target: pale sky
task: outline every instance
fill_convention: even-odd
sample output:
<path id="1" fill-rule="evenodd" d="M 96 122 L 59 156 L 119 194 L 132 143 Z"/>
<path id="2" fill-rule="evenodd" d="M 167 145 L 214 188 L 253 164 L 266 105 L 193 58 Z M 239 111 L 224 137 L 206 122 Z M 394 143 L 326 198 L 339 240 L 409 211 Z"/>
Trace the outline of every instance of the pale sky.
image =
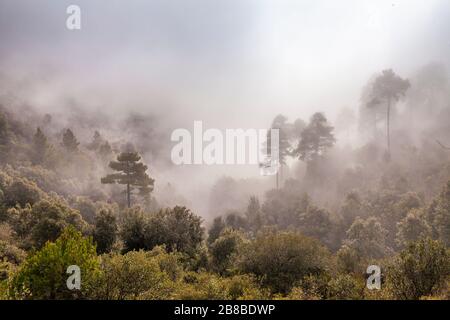
<path id="1" fill-rule="evenodd" d="M 148 112 L 176 115 L 175 121 L 190 123 L 194 120 L 202 120 L 212 127 L 266 127 L 277 113 L 283 113 L 292 119 L 298 117 L 307 118 L 315 111 L 324 111 L 331 119 L 342 106 L 357 107 L 361 89 L 372 74 L 390 67 L 405 78 L 421 66 L 433 61 L 450 63 L 450 2 L 446 0 L 405 0 L 401 1 L 371 0 L 308 1 L 292 0 L 130 0 L 50 1 L 0 0 L 0 73 L 20 84 L 13 90 L 31 103 L 45 109 L 62 108 L 68 99 L 88 108 L 108 108 L 118 113 L 132 109 Z M 66 9 L 71 3 L 81 6 L 82 30 L 70 31 L 65 28 Z"/>

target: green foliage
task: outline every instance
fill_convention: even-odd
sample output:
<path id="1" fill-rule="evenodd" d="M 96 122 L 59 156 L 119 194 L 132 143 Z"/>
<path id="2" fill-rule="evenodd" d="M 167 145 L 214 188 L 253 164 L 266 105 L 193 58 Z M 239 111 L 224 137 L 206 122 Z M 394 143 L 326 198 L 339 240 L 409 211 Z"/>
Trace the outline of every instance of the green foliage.
<path id="1" fill-rule="evenodd" d="M 143 249 L 152 249 L 147 246 L 146 235 L 145 231 L 148 223 L 148 216 L 145 215 L 143 211 L 138 208 L 133 208 L 125 211 L 121 222 L 120 231 L 120 236 L 124 244 L 124 250 L 129 251 Z"/>
<path id="2" fill-rule="evenodd" d="M 244 242 L 243 236 L 240 232 L 230 229 L 225 229 L 221 234 L 219 238 L 212 243 L 210 248 L 212 269 L 222 275 L 230 272 L 235 262 L 239 248 Z"/>
<path id="3" fill-rule="evenodd" d="M 342 273 L 363 273 L 366 266 L 362 266 L 362 258 L 355 249 L 347 245 L 343 245 L 336 254 L 338 271 Z"/>
<path id="4" fill-rule="evenodd" d="M 157 299 L 168 299 L 174 288 L 174 283 L 171 279 L 168 273 L 161 268 L 159 260 L 151 252 L 139 251 L 132 251 L 123 255 L 115 254 L 103 255 L 101 258 L 101 265 L 102 271 L 95 285 L 96 288 L 91 297 L 96 299 L 107 300 L 111 299 L 116 300 Z"/>
<path id="5" fill-rule="evenodd" d="M 225 225 L 229 228 L 231 228 L 237 230 L 244 230 L 248 229 L 248 223 L 246 219 L 238 212 L 231 211 L 233 212 L 228 212 L 225 217 Z"/>
<path id="6" fill-rule="evenodd" d="M 251 276 L 245 275 L 235 276 L 228 278 L 223 278 L 215 274 L 204 272 L 195 273 L 191 272 L 185 275 L 183 285 L 177 288 L 177 289 L 174 293 L 174 299 L 199 300 L 245 300 L 264 299 L 268 297 L 268 293 L 265 291 L 260 289 L 255 279 Z"/>
<path id="7" fill-rule="evenodd" d="M 141 210 L 137 209 L 128 210 L 125 214 L 122 224 L 120 233 L 123 241 L 125 251 L 144 249 L 149 250 L 158 245 L 165 245 L 169 251 L 178 251 L 193 256 L 203 240 L 204 231 L 201 225 L 202 220 L 188 209 L 176 206 L 172 209 L 165 209 L 149 215 L 145 215 Z"/>
<path id="8" fill-rule="evenodd" d="M 444 243 L 448 247 L 450 247 L 450 181 L 448 181 L 441 192 L 434 200 L 427 213 L 427 219 L 433 230 L 436 237 Z"/>
<path id="9" fill-rule="evenodd" d="M 202 219 L 185 207 L 176 206 L 172 209 L 165 209 L 151 215 L 145 230 L 146 238 L 146 246 L 150 249 L 157 245 L 165 245 L 170 252 L 175 250 L 190 255 L 194 254 L 203 240 L 204 232 L 202 225 Z"/>
<path id="10" fill-rule="evenodd" d="M 300 282 L 300 286 L 298 289 L 301 296 L 296 299 L 318 299 L 341 300 L 358 300 L 363 298 L 364 294 L 365 283 L 364 279 L 355 277 L 355 276 L 347 274 L 337 274 L 331 275 L 327 273 L 320 274 L 312 274 L 307 276 Z M 290 295 L 294 294 L 291 291 Z"/>
<path id="11" fill-rule="evenodd" d="M 425 237 L 431 236 L 431 229 L 425 219 L 422 211 L 420 210 L 412 209 L 408 215 L 397 224 L 398 231 L 397 236 L 397 242 L 399 246 L 404 247 L 409 243 Z"/>
<path id="12" fill-rule="evenodd" d="M 443 244 L 437 241 L 428 238 L 422 239 L 414 243 L 410 243 L 393 261 L 389 267 L 387 273 L 387 277 L 388 287 L 394 298 L 401 299 L 418 299 L 424 296 L 432 295 L 442 287 L 447 279 L 450 275 L 450 257 L 448 252 Z"/>
<path id="13" fill-rule="evenodd" d="M 98 132 L 105 127 L 87 127 L 96 120 L 73 126 L 95 131 L 92 141 L 78 141 L 70 129 L 63 131 L 62 144 L 52 145 L 51 140 L 60 139 L 61 125 L 48 115 L 44 118 L 36 112 L 16 112 L 17 103 L 0 110 L 0 299 L 82 298 L 93 299 L 448 299 L 450 290 L 448 263 L 450 240 L 450 197 L 449 130 L 448 87 L 441 73 L 431 68 L 431 75 L 412 83 L 405 106 L 407 111 L 436 112 L 422 131 L 400 126 L 395 132 L 396 154 L 389 163 L 381 161 L 382 150 L 378 129 L 387 127 L 389 148 L 390 112 L 397 120 L 408 115 L 394 105 L 409 89 L 409 83 L 388 69 L 372 80 L 363 93 L 359 128 L 373 131 L 366 144 L 357 149 L 347 146 L 345 139 L 335 148 L 334 130 L 323 113 L 315 113 L 307 126 L 300 118 L 291 124 L 282 114 L 275 117 L 270 127 L 280 130 L 280 175 L 285 182 L 278 188 L 267 191 L 267 184 L 257 179 L 235 179 L 227 177 L 218 180 L 205 203 L 214 217 L 205 242 L 201 218 L 183 206 L 162 210 L 158 203 L 171 205 L 190 202 L 176 194 L 177 187 L 173 182 L 152 197 L 154 182 L 137 152 L 116 153 L 125 136 L 114 134 L 118 139 L 109 141 Z M 150 155 L 158 166 L 166 146 L 160 143 L 161 133 L 148 129 L 145 118 L 137 116 L 121 124 L 141 152 Z M 66 266 L 73 261 L 92 267 L 80 293 L 65 290 Z M 364 290 L 366 268 L 370 263 L 389 267 L 383 270 L 382 291 Z M 351 131 L 351 111 L 345 111 L 336 123 L 341 134 Z M 101 187 L 99 176 L 107 171 L 107 161 L 118 156 L 108 167 L 114 171 L 100 181 L 116 186 Z M 125 186 L 129 208 L 132 201 L 139 206 L 119 212 L 125 204 L 123 193 Z M 287 159 L 295 156 L 306 163 L 301 163 Z M 93 235 L 92 240 L 84 238 L 80 234 Z M 430 137 L 438 137 L 443 141 L 436 143 Z M 332 257 L 324 246 L 335 253 Z M 267 137 L 270 152 L 270 133 Z"/>
<path id="14" fill-rule="evenodd" d="M 299 222 L 299 214 L 305 212 L 311 203 L 310 197 L 305 193 L 301 193 L 293 188 L 287 187 L 279 190 L 271 190 L 267 192 L 265 201 L 262 207 L 262 220 L 269 225 L 276 225 L 280 228 L 285 229 L 291 228 L 293 226 L 298 226 Z"/>
<path id="15" fill-rule="evenodd" d="M 32 205 L 41 199 L 42 195 L 42 191 L 38 188 L 34 182 L 32 182 L 25 178 L 18 178 L 13 181 L 4 191 L 4 201 L 5 205 L 9 207 L 13 207 L 17 205 L 24 206 L 28 204 Z"/>
<path id="16" fill-rule="evenodd" d="M 243 273 L 253 273 L 264 286 L 270 288 L 272 292 L 288 293 L 296 283 L 304 277 L 310 274 L 319 274 L 325 270 L 329 255 L 327 250 L 316 240 L 291 232 L 284 232 L 278 233 L 267 232 L 259 234 L 255 240 L 245 245 L 240 255 L 239 268 Z"/>
<path id="17" fill-rule="evenodd" d="M 363 218 L 364 216 L 362 200 L 357 192 L 351 192 L 347 194 L 340 210 L 340 213 L 343 220 L 343 224 L 347 231 L 357 217 Z"/>
<path id="18" fill-rule="evenodd" d="M 28 205 L 23 208 L 13 208 L 8 211 L 11 221 L 12 228 L 15 234 L 22 242 L 22 246 L 26 248 L 36 247 L 40 248 L 48 241 L 55 241 L 60 235 L 64 229 L 70 225 L 74 227 L 78 230 L 82 231 L 86 228 L 86 224 L 82 219 L 78 211 L 71 208 L 61 199 L 54 198 L 54 199 L 41 200 L 32 206 Z"/>
<path id="19" fill-rule="evenodd" d="M 273 299 L 280 300 L 318 300 L 321 298 L 320 297 L 312 293 L 305 293 L 303 289 L 302 288 L 298 286 L 299 287 L 293 287 L 289 294 L 285 295 L 286 296 L 278 295 L 274 295 Z"/>
<path id="20" fill-rule="evenodd" d="M 305 212 L 300 213 L 299 218 L 299 222 L 300 230 L 304 235 L 318 239 L 323 242 L 321 243 L 330 244 L 330 235 L 332 228 L 332 223 L 330 219 L 330 213 L 323 209 L 318 208 L 314 206 L 308 206 Z"/>
<path id="21" fill-rule="evenodd" d="M 95 219 L 93 235 L 93 239 L 96 244 L 97 248 L 97 252 L 100 254 L 105 253 L 111 251 L 117 239 L 118 231 L 118 225 L 116 215 L 110 210 L 102 209 L 96 214 Z"/>
<path id="22" fill-rule="evenodd" d="M 336 300 L 360 300 L 364 296 L 365 280 L 356 278 L 354 276 L 347 274 L 338 274 L 329 281 L 327 285 L 327 299 Z"/>
<path id="23" fill-rule="evenodd" d="M 79 211 L 84 220 L 89 223 L 92 224 L 94 223 L 96 216 L 97 208 L 93 201 L 86 197 L 76 197 L 76 198 L 71 201 L 70 200 L 71 207 Z"/>
<path id="24" fill-rule="evenodd" d="M 26 256 L 26 252 L 15 246 L 3 240 L 0 240 L 0 261 L 6 261 L 16 265 L 18 265 L 24 260 Z"/>
<path id="25" fill-rule="evenodd" d="M 315 161 L 326 152 L 326 150 L 332 147 L 336 141 L 332 133 L 333 127 L 328 124 L 325 116 L 321 113 L 315 113 L 311 118 L 310 122 L 306 128 L 301 133 L 301 139 L 295 151 L 295 153 L 300 159 L 308 162 Z"/>
<path id="26" fill-rule="evenodd" d="M 49 242 L 40 250 L 28 257 L 20 267 L 18 271 L 13 275 L 9 285 L 9 294 L 11 298 L 36 299 L 76 299 L 86 297 L 91 289 L 92 284 L 99 272 L 99 263 L 96 253 L 95 246 L 90 238 L 85 238 L 77 231 L 72 227 L 67 227 L 55 243 Z M 80 267 L 81 271 L 81 289 L 72 291 L 67 288 L 66 282 L 69 275 L 65 272 L 70 265 L 76 265 Z"/>
<path id="27" fill-rule="evenodd" d="M 251 231 L 256 232 L 262 228 L 263 222 L 261 207 L 259 200 L 256 196 L 251 196 L 245 214 L 247 221 L 247 223 Z"/>
<path id="28" fill-rule="evenodd" d="M 227 283 L 227 290 L 229 299 L 234 300 L 260 300 L 269 298 L 269 292 L 259 286 L 256 280 L 253 276 L 249 275 L 236 275 L 226 279 Z"/>
<path id="29" fill-rule="evenodd" d="M 213 221 L 212 225 L 209 230 L 208 235 L 208 244 L 212 244 L 216 239 L 218 239 L 223 230 L 226 228 L 226 224 L 224 222 L 222 217 L 220 216 L 221 217 L 216 217 Z"/>
<path id="30" fill-rule="evenodd" d="M 386 247 L 385 242 L 386 231 L 375 217 L 369 217 L 366 221 L 358 217 L 347 232 L 347 238 L 345 242 L 348 246 L 356 250 L 359 256 L 370 258 L 381 258 L 388 253 L 389 249 Z"/>
<path id="31" fill-rule="evenodd" d="M 191 272 L 185 275 L 184 280 L 185 284 L 177 290 L 174 294 L 174 298 L 178 300 L 225 300 L 229 298 L 226 289 L 224 281 L 221 277 L 217 275 L 204 272 Z"/>

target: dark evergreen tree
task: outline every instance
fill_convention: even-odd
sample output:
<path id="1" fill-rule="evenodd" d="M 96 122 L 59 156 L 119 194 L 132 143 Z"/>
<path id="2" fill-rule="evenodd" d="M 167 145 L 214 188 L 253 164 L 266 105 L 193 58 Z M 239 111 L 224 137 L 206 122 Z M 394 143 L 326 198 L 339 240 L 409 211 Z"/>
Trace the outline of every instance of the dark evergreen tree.
<path id="1" fill-rule="evenodd" d="M 217 239 L 218 239 L 223 230 L 226 228 L 225 222 L 224 222 L 222 217 L 220 216 L 221 217 L 216 217 L 213 221 L 211 228 L 209 229 L 208 236 L 208 243 L 211 244 Z"/>
<path id="2" fill-rule="evenodd" d="M 47 138 L 44 134 L 40 128 L 37 128 L 35 135 L 33 137 L 33 142 L 31 159 L 34 165 L 35 164 L 43 164 L 48 153 L 50 147 L 48 143 Z"/>
<path id="3" fill-rule="evenodd" d="M 95 226 L 93 234 L 93 239 L 97 246 L 97 252 L 100 254 L 110 252 L 116 240 L 118 231 L 117 219 L 113 212 L 105 209 L 101 209 L 97 214 L 95 218 Z"/>
<path id="4" fill-rule="evenodd" d="M 262 226 L 263 220 L 262 222 L 261 211 L 261 206 L 259 200 L 256 196 L 251 196 L 249 202 L 246 212 L 245 213 L 247 221 L 248 227 L 254 231 L 258 231 Z"/>
<path id="5" fill-rule="evenodd" d="M 63 137 L 62 145 L 68 152 L 72 153 L 78 151 L 79 142 L 77 140 L 75 136 L 71 130 L 69 129 L 68 129 L 64 132 Z"/>
<path id="6" fill-rule="evenodd" d="M 269 130 L 267 134 L 267 155 L 270 155 L 270 159 L 274 158 L 272 152 L 278 152 L 278 157 L 279 163 L 273 163 L 271 164 L 279 166 L 276 175 L 276 188 L 279 188 L 282 166 L 286 164 L 286 160 L 289 155 L 291 155 L 291 146 L 289 142 L 289 138 L 290 126 L 287 122 L 287 118 L 281 114 L 276 116 L 271 125 L 271 129 L 277 129 L 279 134 L 278 137 L 279 138 L 278 145 L 278 151 L 272 141 L 271 131 Z"/>
<path id="7" fill-rule="evenodd" d="M 299 158 L 307 163 L 308 167 L 308 172 L 312 173 L 316 171 L 315 169 L 320 158 L 325 154 L 326 150 L 332 147 L 336 141 L 333 134 L 333 127 L 329 125 L 325 116 L 321 113 L 315 113 L 312 117 L 308 125 L 301 133 L 299 144 L 294 152 Z"/>
<path id="8" fill-rule="evenodd" d="M 110 161 L 109 167 L 118 173 L 109 174 L 100 180 L 104 184 L 119 184 L 126 185 L 127 204 L 130 209 L 131 205 L 131 200 L 132 192 L 137 188 L 141 197 L 148 197 L 153 190 L 154 183 L 154 179 L 150 178 L 146 172 L 148 167 L 141 162 L 138 162 L 142 159 L 137 152 L 123 152 L 117 156 L 117 161 Z"/>
<path id="9" fill-rule="evenodd" d="M 376 78 L 373 84 L 371 93 L 372 97 L 371 104 L 370 102 L 369 106 L 375 106 L 378 104 L 386 104 L 386 117 L 387 151 L 387 156 L 389 160 L 390 156 L 390 119 L 391 109 L 395 103 L 399 100 L 402 95 L 403 97 L 410 86 L 409 81 L 400 77 L 393 72 L 390 68 L 389 70 L 384 70 L 380 76 Z"/>

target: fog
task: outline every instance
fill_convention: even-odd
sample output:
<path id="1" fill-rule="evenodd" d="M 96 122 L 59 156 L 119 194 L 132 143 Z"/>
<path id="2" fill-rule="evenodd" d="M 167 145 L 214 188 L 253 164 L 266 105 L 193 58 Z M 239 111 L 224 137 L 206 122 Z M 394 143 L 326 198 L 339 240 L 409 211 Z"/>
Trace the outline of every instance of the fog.
<path id="1" fill-rule="evenodd" d="M 340 1 L 234 0 L 209 1 L 205 0 L 100 1 L 0 0 L 0 91 L 2 102 L 9 101 L 19 113 L 27 106 L 41 114 L 50 113 L 61 128 L 72 127 L 81 141 L 88 141 L 96 127 L 110 139 L 124 142 L 132 140 L 144 155 L 156 182 L 156 192 L 161 198 L 167 196 L 167 182 L 176 187 L 182 197 L 200 214 L 207 215 L 209 190 L 220 176 L 227 175 L 244 180 L 245 199 L 252 194 L 260 195 L 273 186 L 273 177 L 259 177 L 257 167 L 241 166 L 211 166 L 173 167 L 170 163 L 170 132 L 176 128 L 192 129 L 194 120 L 202 120 L 205 127 L 222 129 L 231 128 L 268 128 L 276 114 L 283 114 L 291 121 L 300 118 L 307 121 L 314 112 L 321 111 L 333 124 L 344 106 L 358 115 L 362 89 L 373 75 L 391 67 L 404 78 L 414 77 L 422 67 L 433 62 L 450 68 L 450 2 L 446 0 L 416 1 L 378 1 L 344 0 Z M 65 28 L 66 9 L 72 3 L 81 7 L 82 30 L 69 30 Z M 361 145 L 354 130 L 341 135 L 338 144 Z M 235 200 L 237 208 L 243 204 Z"/>

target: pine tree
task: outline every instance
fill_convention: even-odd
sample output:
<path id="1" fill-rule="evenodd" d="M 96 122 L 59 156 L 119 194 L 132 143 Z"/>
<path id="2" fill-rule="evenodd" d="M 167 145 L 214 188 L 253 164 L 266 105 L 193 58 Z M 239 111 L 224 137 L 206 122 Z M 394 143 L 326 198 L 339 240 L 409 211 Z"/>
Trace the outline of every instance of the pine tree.
<path id="1" fill-rule="evenodd" d="M 291 153 L 291 146 L 289 142 L 289 133 L 290 129 L 286 117 L 280 114 L 275 117 L 272 123 L 271 129 L 275 129 L 278 130 L 278 149 L 272 145 L 271 137 L 272 139 L 271 130 L 268 131 L 267 136 L 267 154 L 270 154 L 270 158 L 274 158 L 272 152 L 278 152 L 278 157 L 279 163 L 276 163 L 279 167 L 276 173 L 276 188 L 279 188 L 282 166 L 286 164 L 286 159 Z"/>
<path id="2" fill-rule="evenodd" d="M 261 206 L 259 200 L 256 196 L 251 196 L 245 213 L 248 223 L 250 227 L 253 231 L 257 231 L 262 227 Z"/>
<path id="3" fill-rule="evenodd" d="M 298 156 L 300 160 L 305 161 L 307 165 L 307 176 L 312 177 L 317 177 L 319 174 L 319 164 L 326 151 L 333 146 L 336 140 L 335 139 L 333 133 L 334 128 L 328 124 L 326 117 L 321 113 L 315 113 L 311 118 L 310 122 L 306 128 L 301 132 L 300 139 L 297 147 L 293 153 Z"/>
<path id="4" fill-rule="evenodd" d="M 403 79 L 393 72 L 390 68 L 389 70 L 384 70 L 382 73 L 375 81 L 372 88 L 372 101 L 369 105 L 376 105 L 382 103 L 386 103 L 386 124 L 387 146 L 387 158 L 390 159 L 390 119 L 391 109 L 400 98 L 400 97 L 405 95 L 405 92 L 409 89 L 410 85 L 410 81 Z"/>
<path id="5" fill-rule="evenodd" d="M 331 126 L 329 126 L 326 117 L 321 113 L 315 113 L 312 117 L 310 122 L 308 126 L 303 130 L 301 134 L 301 138 L 297 148 L 295 152 L 301 160 L 307 161 L 312 161 L 316 160 L 319 156 L 323 155 L 326 150 L 334 145 L 335 141 L 336 141 L 332 132 L 334 128 Z"/>
<path id="6" fill-rule="evenodd" d="M 62 141 L 63 146 L 68 152 L 72 153 L 78 151 L 78 147 L 79 143 L 76 138 L 72 131 L 69 129 L 68 129 L 64 132 L 63 137 L 63 143 Z"/>
<path id="7" fill-rule="evenodd" d="M 153 190 L 154 183 L 154 179 L 150 178 L 146 172 L 148 167 L 141 162 L 138 162 L 142 159 L 137 152 L 123 152 L 117 156 L 117 161 L 110 161 L 109 167 L 118 173 L 109 174 L 100 180 L 104 184 L 119 184 L 126 185 L 127 203 L 128 207 L 131 208 L 131 195 L 136 187 L 139 191 L 139 196 L 148 197 Z"/>
<path id="8" fill-rule="evenodd" d="M 48 153 L 49 148 L 49 144 L 48 143 L 47 138 L 39 127 L 38 127 L 34 136 L 33 137 L 33 143 L 32 160 L 33 164 L 43 164 Z"/>

